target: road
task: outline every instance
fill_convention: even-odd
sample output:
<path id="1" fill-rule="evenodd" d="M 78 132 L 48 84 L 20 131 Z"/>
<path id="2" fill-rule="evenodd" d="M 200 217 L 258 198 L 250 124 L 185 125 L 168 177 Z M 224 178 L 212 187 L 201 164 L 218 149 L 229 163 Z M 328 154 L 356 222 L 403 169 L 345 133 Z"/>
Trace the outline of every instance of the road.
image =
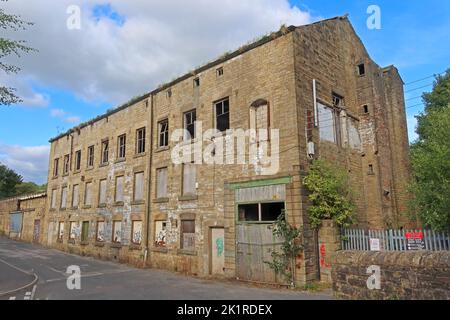
<path id="1" fill-rule="evenodd" d="M 120 299 L 179 300 L 317 300 L 325 300 L 332 299 L 331 292 L 312 293 L 295 291 L 284 289 L 263 288 L 236 281 L 222 281 L 196 278 L 161 270 L 149 269 L 138 269 L 126 265 L 74 255 L 32 244 L 17 242 L 0 236 L 0 300 L 89 300 L 93 299 L 110 300 Z M 80 289 L 68 290 L 66 269 L 72 265 L 79 266 L 81 272 Z M 22 290 L 1 296 L 2 293 L 26 286 L 30 285 Z M 76 285 L 75 281 L 68 282 Z"/>

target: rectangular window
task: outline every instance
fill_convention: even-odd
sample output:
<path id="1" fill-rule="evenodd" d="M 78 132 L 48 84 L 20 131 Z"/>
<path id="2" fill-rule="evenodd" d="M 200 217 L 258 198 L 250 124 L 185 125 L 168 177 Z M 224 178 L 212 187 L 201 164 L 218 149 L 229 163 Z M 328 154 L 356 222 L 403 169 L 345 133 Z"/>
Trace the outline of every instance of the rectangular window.
<path id="1" fill-rule="evenodd" d="M 115 193 L 115 202 L 123 202 L 123 189 L 124 177 L 122 176 L 118 176 L 117 178 L 116 176 Z"/>
<path id="2" fill-rule="evenodd" d="M 182 220 L 181 223 L 181 248 L 185 250 L 195 250 L 195 220 Z"/>
<path id="3" fill-rule="evenodd" d="M 195 139 L 195 130 L 196 114 L 196 110 L 191 110 L 191 111 L 184 113 L 184 123 L 185 135 L 184 139 L 185 141 L 193 139 Z"/>
<path id="4" fill-rule="evenodd" d="M 199 87 L 200 85 L 200 79 L 199 78 L 195 78 L 193 81 L 194 87 Z"/>
<path id="5" fill-rule="evenodd" d="M 156 191 L 156 198 L 159 199 L 163 198 L 167 198 L 167 175 L 168 169 L 166 168 L 161 168 L 156 170 L 156 180 L 157 184 Z"/>
<path id="6" fill-rule="evenodd" d="M 125 158 L 126 146 L 126 136 L 125 134 L 118 137 L 118 158 L 121 159 Z"/>
<path id="7" fill-rule="evenodd" d="M 144 172 L 138 172 L 134 174 L 134 201 L 139 201 L 144 199 Z"/>
<path id="8" fill-rule="evenodd" d="M 363 64 L 359 64 L 358 67 L 358 73 L 360 76 L 364 76 L 365 74 L 365 65 Z"/>
<path id="9" fill-rule="evenodd" d="M 78 207 L 79 203 L 79 185 L 75 185 L 73 186 L 72 199 L 72 207 L 74 208 Z"/>
<path id="10" fill-rule="evenodd" d="M 196 167 L 194 163 L 186 163 L 188 164 L 183 164 L 183 195 L 195 195 L 196 193 Z"/>
<path id="11" fill-rule="evenodd" d="M 106 204 L 107 198 L 107 180 L 105 179 L 101 179 L 99 183 L 99 204 L 103 205 Z"/>
<path id="12" fill-rule="evenodd" d="M 89 182 L 85 184 L 85 205 L 87 206 L 91 206 L 92 204 L 92 182 Z"/>
<path id="13" fill-rule="evenodd" d="M 64 236 L 64 222 L 59 222 L 58 231 L 58 240 L 62 240 Z"/>
<path id="14" fill-rule="evenodd" d="M 145 151 L 145 138 L 146 128 L 144 127 L 145 128 L 141 128 L 136 131 L 136 153 L 139 154 L 144 153 Z"/>
<path id="15" fill-rule="evenodd" d="M 87 162 L 87 166 L 90 168 L 94 166 L 94 146 L 90 146 L 89 148 L 88 146 L 88 153 Z"/>
<path id="16" fill-rule="evenodd" d="M 135 244 L 141 244 L 142 238 L 142 221 L 132 221 L 132 243 Z"/>
<path id="17" fill-rule="evenodd" d="M 53 175 L 55 177 L 57 177 L 59 172 L 58 173 L 59 167 L 59 158 L 55 159 L 54 160 Z"/>
<path id="18" fill-rule="evenodd" d="M 216 72 L 217 77 L 219 77 L 223 76 L 223 72 L 224 73 L 223 67 L 221 67 L 217 69 Z"/>
<path id="19" fill-rule="evenodd" d="M 70 163 L 70 157 L 69 155 L 65 155 L 64 157 L 63 170 L 63 174 L 67 174 L 69 173 Z"/>
<path id="20" fill-rule="evenodd" d="M 166 245 L 166 230 L 167 222 L 165 221 L 155 221 L 155 246 L 158 247 L 165 247 Z"/>
<path id="21" fill-rule="evenodd" d="M 229 101 L 230 100 L 226 99 L 215 103 L 216 126 L 216 127 L 219 131 L 223 132 L 229 129 L 230 128 L 229 109 Z"/>
<path id="22" fill-rule="evenodd" d="M 69 239 L 73 240 L 76 239 L 76 238 L 78 234 L 78 227 L 77 222 L 70 221 L 70 228 Z"/>
<path id="23" fill-rule="evenodd" d="M 113 234 L 112 241 L 112 242 L 116 243 L 120 243 L 121 241 L 122 229 L 121 231 L 122 226 L 122 222 L 120 221 L 113 221 L 113 229 L 112 236 Z"/>
<path id="24" fill-rule="evenodd" d="M 89 233 L 89 221 L 83 221 L 82 224 L 81 240 L 82 242 L 86 242 L 88 241 Z"/>
<path id="25" fill-rule="evenodd" d="M 238 220 L 241 222 L 275 222 L 282 212 L 284 210 L 285 206 L 284 202 L 269 202 L 267 203 L 243 204 L 238 205 Z"/>
<path id="26" fill-rule="evenodd" d="M 56 209 L 57 204 L 56 200 L 57 202 L 57 189 L 53 189 L 52 192 L 51 207 L 52 209 Z"/>
<path id="27" fill-rule="evenodd" d="M 102 142 L 102 150 L 101 159 L 101 163 L 104 164 L 108 163 L 109 159 L 109 140 L 105 140 L 103 141 Z"/>
<path id="28" fill-rule="evenodd" d="M 63 187 L 61 193 L 61 209 L 65 209 L 67 205 L 67 187 Z"/>
<path id="29" fill-rule="evenodd" d="M 320 139 L 323 141 L 326 141 L 335 143 L 339 145 L 341 140 L 340 123 L 339 111 L 336 109 L 328 107 L 319 103 L 317 104 L 318 108 L 319 130 Z"/>
<path id="30" fill-rule="evenodd" d="M 97 224 L 96 237 L 96 241 L 101 242 L 105 241 L 105 222 L 103 221 L 98 221 Z"/>
<path id="31" fill-rule="evenodd" d="M 159 134 L 158 145 L 160 147 L 164 147 L 168 146 L 169 136 L 169 124 L 168 119 L 167 119 L 160 121 L 158 124 L 158 130 Z"/>
<path id="32" fill-rule="evenodd" d="M 75 157 L 75 170 L 77 171 L 81 170 L 81 150 L 77 151 L 76 150 Z"/>

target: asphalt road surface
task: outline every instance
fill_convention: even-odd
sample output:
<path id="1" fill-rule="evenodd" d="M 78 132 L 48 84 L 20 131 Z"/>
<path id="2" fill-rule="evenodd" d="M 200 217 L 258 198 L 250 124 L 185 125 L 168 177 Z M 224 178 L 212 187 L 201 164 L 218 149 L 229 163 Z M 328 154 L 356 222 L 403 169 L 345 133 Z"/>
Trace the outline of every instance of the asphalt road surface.
<path id="1" fill-rule="evenodd" d="M 236 281 L 222 281 L 202 279 L 154 269 L 139 269 L 124 265 L 70 254 L 36 245 L 18 242 L 0 236 L 0 300 L 89 300 L 93 299 L 112 300 L 116 299 L 183 300 L 284 300 L 325 300 L 332 299 L 331 291 L 316 293 L 294 291 L 286 289 L 279 289 L 263 288 Z M 77 285 L 77 281 L 67 277 L 71 275 L 65 272 L 69 266 L 78 266 L 81 272 L 80 289 L 69 289 L 67 283 L 72 287 Z M 6 293 L 20 288 L 24 289 L 10 293 Z"/>

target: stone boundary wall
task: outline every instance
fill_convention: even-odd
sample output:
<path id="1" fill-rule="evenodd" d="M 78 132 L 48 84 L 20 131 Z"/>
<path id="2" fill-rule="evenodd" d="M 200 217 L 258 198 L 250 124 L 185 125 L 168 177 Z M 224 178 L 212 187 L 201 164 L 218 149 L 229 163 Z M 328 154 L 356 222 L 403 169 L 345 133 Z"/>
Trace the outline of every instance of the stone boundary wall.
<path id="1" fill-rule="evenodd" d="M 419 300 L 450 300 L 450 251 L 445 251 L 436 252 L 430 251 L 400 252 L 373 252 L 351 251 L 338 251 L 331 258 L 333 289 L 337 298 L 346 299 Z M 373 265 L 380 267 L 380 289 L 368 290 L 367 281 L 371 274 L 367 273 L 367 268 Z"/>

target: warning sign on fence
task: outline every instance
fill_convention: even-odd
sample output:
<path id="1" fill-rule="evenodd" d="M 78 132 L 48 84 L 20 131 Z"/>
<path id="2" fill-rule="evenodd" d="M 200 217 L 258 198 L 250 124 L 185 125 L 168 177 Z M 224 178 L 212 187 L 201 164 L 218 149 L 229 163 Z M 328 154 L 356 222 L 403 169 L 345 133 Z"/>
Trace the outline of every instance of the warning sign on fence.
<path id="1" fill-rule="evenodd" d="M 407 242 L 407 249 L 410 250 L 425 250 L 425 245 L 424 236 L 423 232 L 407 232 L 405 235 Z"/>

